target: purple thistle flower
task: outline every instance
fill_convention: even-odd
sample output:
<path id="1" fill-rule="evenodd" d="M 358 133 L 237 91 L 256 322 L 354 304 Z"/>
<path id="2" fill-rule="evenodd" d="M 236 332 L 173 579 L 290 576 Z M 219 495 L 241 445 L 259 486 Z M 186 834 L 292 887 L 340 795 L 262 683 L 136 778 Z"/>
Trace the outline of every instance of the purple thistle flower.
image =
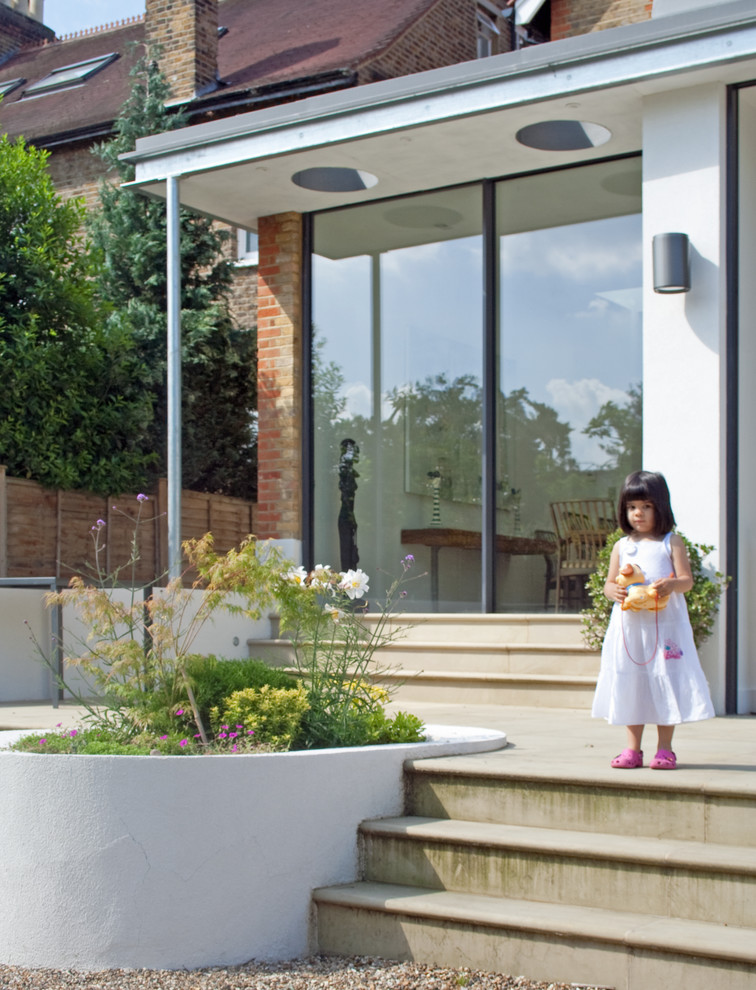
<path id="1" fill-rule="evenodd" d="M 139 493 L 136 497 L 139 502 L 144 502 L 149 500 L 148 496 L 146 494 L 140 493 Z"/>

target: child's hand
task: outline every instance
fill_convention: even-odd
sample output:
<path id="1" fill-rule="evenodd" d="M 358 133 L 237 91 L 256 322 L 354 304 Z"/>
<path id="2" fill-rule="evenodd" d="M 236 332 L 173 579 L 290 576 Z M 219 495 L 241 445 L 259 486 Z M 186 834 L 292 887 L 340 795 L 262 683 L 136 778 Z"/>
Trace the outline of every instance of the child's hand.
<path id="1" fill-rule="evenodd" d="M 622 604 L 626 598 L 628 593 L 627 588 L 621 587 L 613 582 L 611 583 L 607 583 L 606 590 L 607 597 L 611 600 L 616 602 Z"/>
<path id="2" fill-rule="evenodd" d="M 652 582 L 651 587 L 655 589 L 660 597 L 665 597 L 671 594 L 675 590 L 672 584 L 675 578 L 674 572 L 671 572 L 669 576 Z"/>

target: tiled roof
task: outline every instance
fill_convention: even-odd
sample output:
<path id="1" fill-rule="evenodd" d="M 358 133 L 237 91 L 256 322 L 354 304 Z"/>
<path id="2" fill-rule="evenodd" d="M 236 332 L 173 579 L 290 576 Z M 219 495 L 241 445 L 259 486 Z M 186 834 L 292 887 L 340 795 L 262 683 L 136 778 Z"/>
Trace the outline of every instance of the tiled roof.
<path id="1" fill-rule="evenodd" d="M 219 0 L 219 26 L 229 29 L 219 40 L 219 73 L 223 86 L 199 103 L 217 102 L 219 98 L 243 94 L 261 87 L 283 85 L 344 70 L 356 70 L 388 48 L 405 30 L 435 4 L 435 0 L 295 0 Z M 33 98 L 23 98 L 24 86 L 12 91 L 0 104 L 0 126 L 11 136 L 23 134 L 30 140 L 106 132 L 129 92 L 129 71 L 138 56 L 145 32 L 144 22 L 133 20 L 96 31 L 69 36 L 48 44 L 26 48 L 0 66 L 0 82 L 21 77 L 31 84 L 55 69 L 114 52 L 120 57 L 79 86 Z"/>

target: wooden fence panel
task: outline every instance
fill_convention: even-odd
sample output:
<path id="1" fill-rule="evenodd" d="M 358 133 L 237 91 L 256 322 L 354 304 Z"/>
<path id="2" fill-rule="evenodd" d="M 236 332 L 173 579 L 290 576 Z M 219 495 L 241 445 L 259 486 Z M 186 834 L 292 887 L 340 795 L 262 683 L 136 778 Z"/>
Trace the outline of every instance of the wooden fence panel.
<path id="1" fill-rule="evenodd" d="M 74 573 L 88 575 L 98 566 L 106 574 L 129 561 L 135 520 L 141 511 L 137 535 L 139 555 L 133 575 L 136 584 L 163 582 L 167 558 L 167 481 L 159 480 L 158 493 L 140 504 L 135 495 L 100 497 L 89 493 L 46 490 L 35 482 L 7 477 L 5 469 L 0 465 L 0 577 L 57 576 L 65 583 Z M 186 490 L 182 494 L 181 540 L 200 537 L 212 531 L 216 550 L 221 553 L 239 545 L 245 537 L 254 532 L 254 502 Z M 101 553 L 96 557 L 93 533 L 99 520 L 106 522 L 100 533 Z M 119 582 L 131 582 L 132 570 L 119 571 Z"/>

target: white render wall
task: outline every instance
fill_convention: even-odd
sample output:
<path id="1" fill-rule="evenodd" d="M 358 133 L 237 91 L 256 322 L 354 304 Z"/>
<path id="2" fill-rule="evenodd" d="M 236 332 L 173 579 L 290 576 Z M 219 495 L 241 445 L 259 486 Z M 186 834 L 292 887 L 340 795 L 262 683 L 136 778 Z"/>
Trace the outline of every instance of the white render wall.
<path id="1" fill-rule="evenodd" d="M 726 475 L 725 452 L 726 371 L 725 362 L 726 301 L 725 254 L 725 86 L 715 84 L 651 95 L 644 100 L 643 141 L 644 361 L 644 469 L 661 471 L 668 480 L 678 526 L 692 541 L 716 546 L 711 565 L 723 567 L 726 529 L 725 506 Z M 653 291 L 652 237 L 659 232 L 687 232 L 691 245 L 691 291 L 683 294 L 658 294 Z M 701 660 L 708 678 L 716 710 L 724 712 L 724 622 L 719 622 L 717 631 L 701 652 Z"/>
<path id="2" fill-rule="evenodd" d="M 358 874 L 357 827 L 364 819 L 402 814 L 404 760 L 502 748 L 507 737 L 491 730 L 438 727 L 435 742 L 276 754 L 196 757 L 44 755 L 0 752 L 0 964 L 83 970 L 114 968 L 189 968 L 239 964 L 249 960 L 287 960 L 313 950 L 311 891 L 318 886 L 354 881 Z"/>
<path id="3" fill-rule="evenodd" d="M 48 652 L 51 644 L 50 613 L 44 606 L 45 589 L 35 588 L 24 589 L 0 588 L 0 703 L 46 701 L 52 697 L 49 671 L 38 656 L 31 634 Z M 247 658 L 249 654 L 248 640 L 270 638 L 270 619 L 266 616 L 256 621 L 241 615 L 233 615 L 219 609 L 214 616 L 202 629 L 192 644 L 191 652 L 216 655 L 227 658 Z M 73 609 L 65 607 L 62 618 L 62 632 L 64 649 L 74 655 L 86 639 L 86 630 L 78 620 Z M 73 689 L 86 695 L 90 693 L 84 681 L 74 668 L 66 668 L 64 677 Z M 124 588 L 113 593 L 125 602 L 131 593 Z M 195 597 L 200 593 L 192 592 Z"/>

